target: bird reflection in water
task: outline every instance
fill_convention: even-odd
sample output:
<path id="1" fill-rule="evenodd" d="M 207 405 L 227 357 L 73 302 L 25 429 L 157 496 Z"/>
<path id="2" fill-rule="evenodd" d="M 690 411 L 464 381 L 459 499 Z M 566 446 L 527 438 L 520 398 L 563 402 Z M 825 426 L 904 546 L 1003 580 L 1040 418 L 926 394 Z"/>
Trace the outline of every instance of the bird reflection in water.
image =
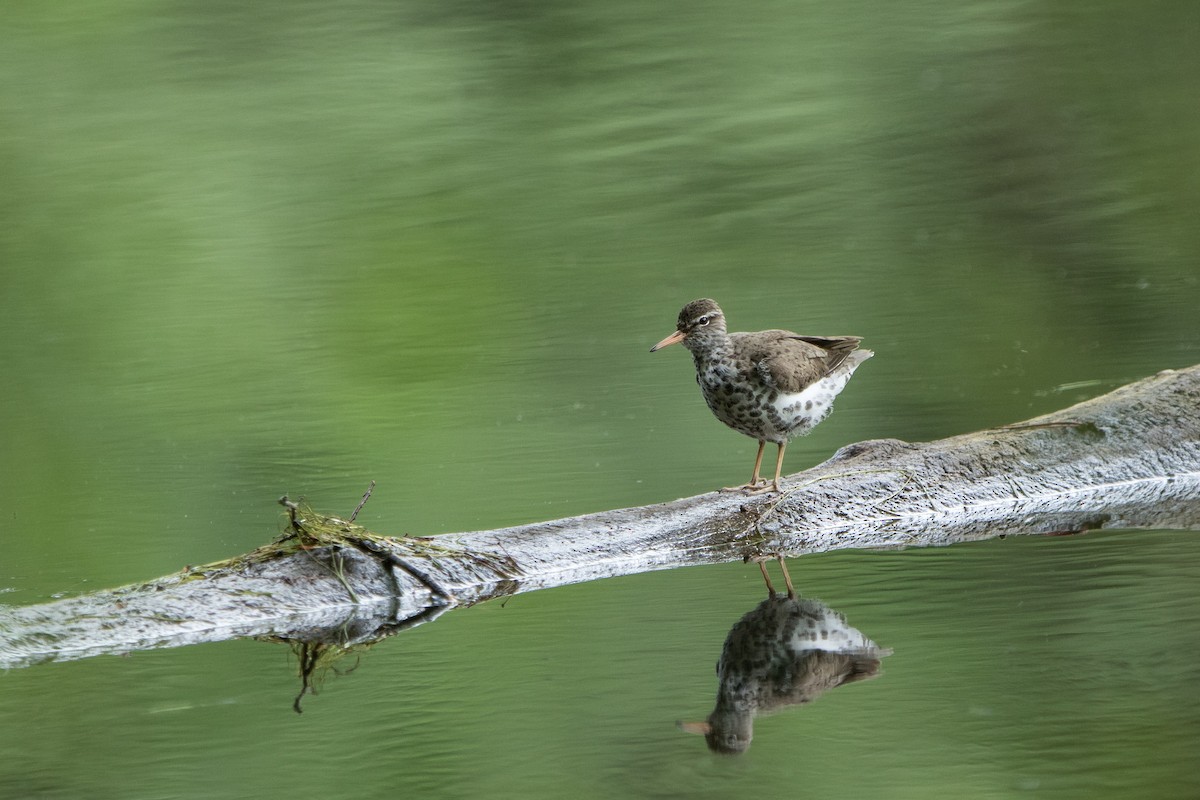
<path id="1" fill-rule="evenodd" d="M 755 716 L 777 712 L 789 706 L 810 703 L 829 690 L 848 683 L 875 678 L 880 674 L 880 660 L 893 652 L 879 646 L 847 623 L 844 616 L 816 600 L 798 598 L 782 557 L 778 558 L 788 590 L 783 597 L 772 586 L 765 564 L 759 562 L 769 597 L 740 619 L 727 635 L 717 667 L 719 685 L 715 707 L 704 722 L 678 723 L 686 732 L 703 734 L 711 751 L 731 754 L 744 753 L 751 744 Z"/>

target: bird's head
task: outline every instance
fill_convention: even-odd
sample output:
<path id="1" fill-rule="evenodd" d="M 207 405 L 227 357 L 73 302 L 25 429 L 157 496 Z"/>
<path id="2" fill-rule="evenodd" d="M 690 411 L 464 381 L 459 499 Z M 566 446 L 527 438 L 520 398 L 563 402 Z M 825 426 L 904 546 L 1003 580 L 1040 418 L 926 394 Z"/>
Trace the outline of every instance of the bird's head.
<path id="1" fill-rule="evenodd" d="M 684 732 L 703 735 L 710 750 L 717 753 L 736 755 L 748 751 L 753 737 L 753 714 L 716 710 L 704 722 L 676 722 L 677 727 Z"/>
<path id="2" fill-rule="evenodd" d="M 690 349 L 692 344 L 703 342 L 706 338 L 724 336 L 726 332 L 726 324 L 722 310 L 715 301 L 706 298 L 693 301 L 684 306 L 678 317 L 676 331 L 657 343 L 649 352 L 654 352 L 667 346 L 681 342 Z"/>

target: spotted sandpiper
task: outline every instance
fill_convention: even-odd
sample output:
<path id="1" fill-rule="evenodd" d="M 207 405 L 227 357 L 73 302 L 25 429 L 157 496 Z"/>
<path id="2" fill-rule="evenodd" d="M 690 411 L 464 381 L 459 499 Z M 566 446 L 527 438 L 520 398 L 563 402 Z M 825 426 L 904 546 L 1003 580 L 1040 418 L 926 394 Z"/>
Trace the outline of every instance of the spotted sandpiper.
<path id="1" fill-rule="evenodd" d="M 679 342 L 692 353 L 701 392 L 714 415 L 731 428 L 759 441 L 752 479 L 744 486 L 728 487 L 724 491 L 780 492 L 779 482 L 786 445 L 790 439 L 807 433 L 830 413 L 835 396 L 840 393 L 859 365 L 873 355 L 873 351 L 858 349 L 861 336 L 809 336 L 782 330 L 728 333 L 722 309 L 712 299 L 699 299 L 685 305 L 678 317 L 677 330 L 651 348 L 651 352 Z M 771 482 L 759 476 L 765 443 L 773 442 L 778 446 L 774 478 Z"/>

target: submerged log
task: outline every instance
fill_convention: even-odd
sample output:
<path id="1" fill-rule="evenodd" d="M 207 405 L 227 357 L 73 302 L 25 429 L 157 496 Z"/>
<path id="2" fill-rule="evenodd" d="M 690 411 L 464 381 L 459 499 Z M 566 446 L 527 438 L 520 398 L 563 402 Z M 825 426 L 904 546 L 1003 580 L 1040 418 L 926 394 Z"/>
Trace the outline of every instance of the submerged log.
<path id="1" fill-rule="evenodd" d="M 526 591 L 639 572 L 781 554 L 795 556 L 844 548 L 888 548 L 943 545 L 998 536 L 1107 528 L 1200 528 L 1200 366 L 1155 375 L 1067 409 L 1028 421 L 926 443 L 874 439 L 844 447 L 825 463 L 786 478 L 781 495 L 705 494 L 676 501 L 495 530 L 424 537 L 387 537 L 289 502 L 290 530 L 284 538 L 243 556 L 140 584 L 34 606 L 0 609 L 0 668 L 251 635 L 353 643 L 427 621 L 451 607 Z"/>

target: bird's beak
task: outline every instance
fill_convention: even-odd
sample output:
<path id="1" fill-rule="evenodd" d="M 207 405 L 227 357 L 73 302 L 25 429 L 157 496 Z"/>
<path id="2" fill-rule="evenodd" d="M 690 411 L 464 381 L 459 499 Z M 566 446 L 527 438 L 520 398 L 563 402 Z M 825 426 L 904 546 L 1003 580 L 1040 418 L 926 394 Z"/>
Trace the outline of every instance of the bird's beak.
<path id="1" fill-rule="evenodd" d="M 685 338 L 686 334 L 682 331 L 677 330 L 659 342 L 653 347 L 649 351 L 654 352 L 667 346 L 681 342 Z"/>
<path id="2" fill-rule="evenodd" d="M 711 725 L 707 722 L 690 722 L 678 721 L 676 724 L 677 728 L 687 733 L 705 735 L 711 732 Z"/>

